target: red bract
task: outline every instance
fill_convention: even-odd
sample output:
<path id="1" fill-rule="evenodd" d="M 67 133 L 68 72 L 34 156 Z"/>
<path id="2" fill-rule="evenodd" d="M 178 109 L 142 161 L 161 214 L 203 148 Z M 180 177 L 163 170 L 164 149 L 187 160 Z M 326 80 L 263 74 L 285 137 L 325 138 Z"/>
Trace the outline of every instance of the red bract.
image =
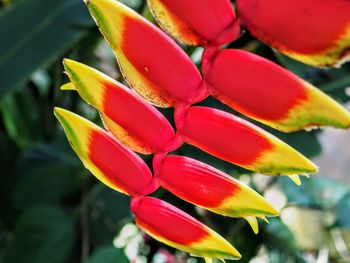
<path id="1" fill-rule="evenodd" d="M 185 103 L 192 104 L 203 98 L 203 94 L 199 96 L 200 90 L 205 91 L 199 72 L 187 55 L 175 42 L 159 29 L 134 11 L 118 2 L 109 0 L 89 0 L 87 3 L 88 8 L 95 19 L 102 33 L 110 44 L 116 55 L 122 71 L 129 84 L 139 93 L 148 100 L 156 105 L 163 107 L 173 106 L 179 103 Z"/>
<path id="2" fill-rule="evenodd" d="M 186 0 L 148 0 L 149 6 L 159 24 L 171 35 L 175 38 L 184 43 L 192 45 L 200 45 L 204 46 L 211 45 L 220 45 L 232 41 L 239 36 L 240 30 L 231 2 L 228 0 L 219 0 L 215 1 L 209 0 L 194 0 L 190 1 Z"/>
<path id="3" fill-rule="evenodd" d="M 87 169 L 89 169 L 97 178 L 110 187 L 118 191 L 129 195 L 136 196 L 147 194 L 149 191 L 153 191 L 158 187 L 154 183 L 151 172 L 142 159 L 129 149 L 124 146 L 117 141 L 106 132 L 91 122 L 69 111 L 59 108 L 55 108 L 55 115 L 60 122 L 72 147 L 75 151 Z"/>
<path id="4" fill-rule="evenodd" d="M 286 175 L 293 175 L 298 173 L 305 174 L 313 173 L 318 170 L 315 165 L 295 150 L 272 135 L 252 124 L 231 114 L 215 109 L 204 107 L 191 107 L 187 112 L 182 129 L 180 131 L 185 141 L 219 158 L 238 165 L 250 170 L 266 174 L 273 175 L 283 174 Z"/>
<path id="5" fill-rule="evenodd" d="M 237 259 L 241 257 L 238 251 L 224 239 L 215 232 L 194 218 L 172 205 L 156 198 L 148 197 L 140 197 L 132 200 L 131 205 L 131 210 L 134 214 L 137 225 L 150 235 L 167 244 L 195 255 L 199 256 L 222 259 L 226 258 Z"/>
<path id="6" fill-rule="evenodd" d="M 241 21 L 254 36 L 286 54 L 305 63 L 316 66 L 329 66 L 337 64 L 349 58 L 350 42 L 350 1 L 346 0 L 313 0 L 301 1 L 279 0 L 237 0 L 237 4 Z"/>
<path id="7" fill-rule="evenodd" d="M 277 215 L 279 213 L 257 193 L 243 184 L 226 174 L 206 164 L 187 157 L 179 156 L 167 156 L 164 160 L 157 178 L 161 186 L 178 196 L 187 201 L 217 213 L 232 217 Z"/>
<path id="8" fill-rule="evenodd" d="M 219 51 L 211 57 L 210 63 L 207 64 L 205 70 L 206 80 L 209 85 L 211 94 L 229 106 L 245 115 L 262 122 L 277 129 L 287 132 L 298 130 L 309 127 L 320 126 L 333 126 L 339 128 L 346 128 L 350 126 L 350 114 L 340 105 L 328 96 L 310 84 L 276 64 L 266 59 L 251 53 L 240 50 L 229 49 Z"/>
<path id="9" fill-rule="evenodd" d="M 128 88 L 95 69 L 74 61 L 65 59 L 64 61 L 65 69 L 72 82 L 71 89 L 77 90 L 83 99 L 103 113 L 102 117 L 105 125 L 109 131 L 125 144 L 134 150 L 141 153 L 148 154 L 155 152 L 162 152 L 169 151 L 173 143 L 177 141 L 172 127 L 165 117 L 155 108 L 138 96 Z"/>

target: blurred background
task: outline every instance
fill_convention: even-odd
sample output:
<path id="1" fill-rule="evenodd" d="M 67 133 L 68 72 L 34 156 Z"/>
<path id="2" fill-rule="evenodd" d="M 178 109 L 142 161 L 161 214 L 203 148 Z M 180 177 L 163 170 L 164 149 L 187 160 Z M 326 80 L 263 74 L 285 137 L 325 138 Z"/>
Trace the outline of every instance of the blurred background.
<path id="1" fill-rule="evenodd" d="M 156 263 L 185 262 L 194 263 L 203 261 L 166 246 L 148 237 L 137 228 L 129 211 L 129 198 L 105 187 L 86 171 L 69 146 L 63 133 L 53 115 L 53 106 L 62 106 L 100 124 L 98 113 L 82 101 L 75 92 L 61 92 L 58 88 L 68 80 L 63 73 L 62 58 L 67 57 L 90 65 L 122 81 L 114 56 L 94 24 L 82 0 L 0 0 L 0 243 L 0 262 L 9 263 L 73 262 L 96 263 L 152 262 Z M 350 262 L 350 131 L 329 129 L 285 134 L 263 127 L 314 160 L 320 168 L 320 172 L 309 179 L 303 179 L 302 187 L 297 187 L 287 178 L 274 178 L 248 172 L 235 166 L 210 156 L 186 144 L 178 150 L 178 154 L 194 157 L 216 167 L 245 182 L 264 195 L 276 208 L 281 209 L 281 216 L 270 220 L 270 225 L 260 221 L 260 233 L 255 236 L 245 220 L 225 218 L 197 208 L 160 189 L 154 195 L 170 202 L 206 223 L 228 239 L 243 255 L 241 262 L 313 262 L 317 263 L 334 262 Z M 350 62 L 340 69 L 324 70 L 307 67 L 275 52 L 246 33 L 239 40 L 228 46 L 249 50 L 278 63 L 314 84 L 337 100 L 346 103 L 350 100 Z M 128 5 L 149 19 L 153 21 L 144 0 L 122 0 Z M 195 47 L 183 47 L 195 63 L 199 65 L 202 49 Z M 200 104 L 232 111 L 218 102 L 209 98 Z M 161 110 L 172 121 L 172 110 Z M 152 157 L 142 156 L 148 164 Z"/>

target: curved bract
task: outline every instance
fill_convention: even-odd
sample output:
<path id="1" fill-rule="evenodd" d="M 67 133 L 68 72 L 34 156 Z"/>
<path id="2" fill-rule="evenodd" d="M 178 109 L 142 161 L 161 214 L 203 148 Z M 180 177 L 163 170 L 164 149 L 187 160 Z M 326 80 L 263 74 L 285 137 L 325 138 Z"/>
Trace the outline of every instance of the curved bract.
<path id="1" fill-rule="evenodd" d="M 178 40 L 186 44 L 193 45 L 199 45 L 203 46 L 212 45 L 220 45 L 232 41 L 240 35 L 240 28 L 236 18 L 234 10 L 230 1 L 228 0 L 218 0 L 214 1 L 210 0 L 147 0 L 150 8 L 156 19 L 163 29 Z"/>
<path id="2" fill-rule="evenodd" d="M 350 114 L 339 104 L 327 95 L 310 84 L 276 64 L 266 59 L 247 51 L 231 49 L 220 50 L 212 60 L 209 68 L 206 73 L 206 79 L 209 84 L 211 94 L 224 103 L 243 114 L 279 130 L 286 132 L 295 131 L 306 128 L 322 126 L 332 126 L 338 128 L 348 128 L 350 125 Z"/>
<path id="3" fill-rule="evenodd" d="M 198 101 L 197 95 L 202 86 L 202 79 L 196 67 L 183 50 L 168 36 L 158 28 L 129 8 L 117 1 L 113 0 L 88 0 L 87 5 L 98 26 L 115 53 L 122 71 L 130 86 L 149 101 L 158 106 L 163 107 L 170 107 L 180 103 L 186 103 L 190 104 Z"/>
<path id="4" fill-rule="evenodd" d="M 172 127 L 165 117 L 155 108 L 125 86 L 102 73 L 92 68 L 80 63 L 71 60 L 65 59 L 64 62 L 65 69 L 73 85 L 73 89 L 77 90 L 82 98 L 100 111 L 105 125 L 109 131 L 125 144 L 129 147 L 138 152 L 146 154 L 165 151 L 174 138 L 174 131 Z"/>
<path id="5" fill-rule="evenodd" d="M 162 166 L 157 178 L 161 186 L 165 188 L 177 196 L 185 200 L 201 207 L 222 215 L 234 217 L 258 216 L 275 216 L 279 214 L 265 199 L 252 189 L 228 175 L 206 164 L 191 158 L 180 156 L 173 155 L 165 157 Z"/>
<path id="6" fill-rule="evenodd" d="M 89 121 L 69 111 L 56 107 L 54 111 L 56 117 L 60 122 L 72 147 L 83 163 L 86 168 L 98 179 L 111 188 L 120 192 L 133 196 L 137 196 L 147 194 L 150 189 L 156 189 L 152 186 L 154 183 L 151 172 L 148 167 L 140 157 L 117 141 L 101 128 Z"/>
<path id="7" fill-rule="evenodd" d="M 295 150 L 274 136 L 268 133 L 256 126 L 234 115 L 215 109 L 197 106 L 189 109 L 186 115 L 183 127 L 180 132 L 187 143 L 191 144 L 219 158 L 253 171 L 263 173 L 269 175 L 283 175 L 306 174 L 314 173 L 318 170 L 315 165 L 305 157 Z"/>
<path id="8" fill-rule="evenodd" d="M 237 0 L 237 5 L 240 19 L 244 26 L 257 38 L 293 58 L 307 64 L 321 67 L 338 65 L 350 58 L 350 1 L 346 0 L 315 0 L 301 1 L 279 0 Z"/>
<path id="9" fill-rule="evenodd" d="M 134 212 L 136 224 L 147 233 L 156 239 L 168 245 L 195 255 L 209 258 L 226 259 L 239 259 L 241 256 L 235 248 L 221 236 L 194 218 L 172 205 L 162 200 L 150 197 L 141 197 L 137 198 L 134 198 L 131 203 L 131 211 Z"/>

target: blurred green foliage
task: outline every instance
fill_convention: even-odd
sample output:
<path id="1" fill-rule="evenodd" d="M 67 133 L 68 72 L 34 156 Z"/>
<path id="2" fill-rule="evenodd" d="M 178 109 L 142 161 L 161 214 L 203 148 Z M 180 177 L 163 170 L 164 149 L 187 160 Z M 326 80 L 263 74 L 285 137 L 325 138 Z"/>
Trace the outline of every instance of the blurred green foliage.
<path id="1" fill-rule="evenodd" d="M 164 248 L 173 254 L 174 250 L 147 237 L 130 226 L 134 221 L 129 211 L 129 198 L 107 188 L 89 175 L 71 149 L 51 111 L 55 105 L 62 106 L 99 123 L 98 114 L 78 98 L 77 94 L 59 91 L 59 87 L 67 80 L 63 73 L 62 58 L 69 57 L 95 67 L 120 78 L 113 55 L 101 37 L 81 0 L 26 0 L 2 1 L 0 11 L 0 165 L 1 172 L 0 195 L 0 261 L 5 263 L 76 262 L 94 263 L 101 262 L 129 262 L 127 255 L 139 255 L 139 259 L 150 262 L 166 262 L 166 257 L 160 248 Z M 176 153 L 204 161 L 238 178 L 248 179 L 252 187 L 263 193 L 274 187 L 283 192 L 289 206 L 299 209 L 302 217 L 306 213 L 322 212 L 324 216 L 322 227 L 328 237 L 322 245 L 329 247 L 331 256 L 334 260 L 347 262 L 334 244 L 334 231 L 340 230 L 344 241 L 349 240 L 350 190 L 348 186 L 328 178 L 316 177 L 303 181 L 302 187 L 297 187 L 285 178 L 271 179 L 262 188 L 248 172 L 211 156 L 187 144 Z M 242 263 L 267 257 L 269 262 L 306 262 L 308 254 L 316 255 L 323 247 L 317 247 L 310 251 L 301 246 L 296 232 L 280 218 L 273 218 L 269 224 L 260 223 L 261 233 L 256 237 L 245 221 L 240 219 L 228 219 L 197 209 L 160 188 L 154 195 L 178 206 L 216 229 L 235 245 L 243 255 Z M 350 100 L 344 88 L 350 85 L 350 64 L 346 65 L 340 69 L 324 70 L 308 67 L 274 52 L 266 46 L 258 42 L 246 33 L 243 37 L 229 46 L 247 49 L 275 61 L 309 81 L 315 84 L 336 99 L 345 102 Z M 321 154 L 321 146 L 317 138 L 318 131 L 283 134 L 263 126 L 310 158 Z M 150 14 L 143 0 L 124 0 L 124 2 L 150 19 Z M 210 98 L 201 103 L 233 112 L 228 107 Z M 201 48 L 184 47 L 187 52 L 196 62 Z M 163 113 L 171 120 L 172 110 L 162 109 Z M 186 255 L 176 254 L 179 262 L 185 262 Z M 200 259 L 191 258 L 189 262 L 200 262 Z M 146 162 L 150 164 L 150 157 L 144 157 Z"/>

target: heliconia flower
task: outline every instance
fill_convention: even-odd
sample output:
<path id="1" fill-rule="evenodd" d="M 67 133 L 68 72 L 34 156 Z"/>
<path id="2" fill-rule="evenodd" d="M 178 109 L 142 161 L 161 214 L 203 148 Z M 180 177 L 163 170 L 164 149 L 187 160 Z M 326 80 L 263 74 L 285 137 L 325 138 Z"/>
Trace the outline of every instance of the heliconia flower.
<path id="1" fill-rule="evenodd" d="M 185 118 L 184 123 L 180 132 L 186 142 L 195 146 L 219 158 L 253 171 L 269 175 L 288 175 L 295 179 L 295 174 L 307 174 L 316 172 L 317 168 L 314 164 L 301 154 L 274 136 L 254 125 L 238 117 L 223 111 L 211 108 L 198 106 L 189 108 Z"/>
<path id="2" fill-rule="evenodd" d="M 254 36 L 289 56 L 295 59 L 314 66 L 331 66 L 339 64 L 350 58 L 350 1 L 344 0 L 321 1 L 319 0 L 297 1 L 283 0 L 236 0 L 241 22 Z"/>
<path id="3" fill-rule="evenodd" d="M 168 36 L 158 28 L 131 9 L 117 1 L 113 0 L 84 0 L 102 33 L 114 51 L 116 55 L 120 68 L 131 87 L 149 101 L 158 106 L 163 107 L 170 107 L 180 103 L 191 104 L 202 100 L 207 94 L 199 72 L 193 63 L 184 51 Z"/>
<path id="4" fill-rule="evenodd" d="M 233 8 L 230 0 L 218 0 L 214 1 L 210 0 L 148 0 L 149 6 L 156 19 L 163 29 L 179 41 L 191 45 L 200 45 L 204 46 L 211 45 L 220 45 L 232 41 L 240 35 L 240 28 Z"/>
<path id="5" fill-rule="evenodd" d="M 110 134 L 91 122 L 69 111 L 56 107 L 54 113 L 61 124 L 72 147 L 83 163 L 86 168 L 99 180 L 111 188 L 120 192 L 133 196 L 137 196 L 153 192 L 158 186 L 153 179 L 152 174 L 145 162 L 137 155 L 132 151 L 114 139 Z"/>
<path id="6" fill-rule="evenodd" d="M 158 240 L 170 246 L 201 257 L 223 259 L 238 259 L 242 257 L 237 250 L 227 241 L 217 233 L 212 230 L 191 216 L 172 205 L 159 199 L 150 197 L 138 197 L 131 200 L 131 210 L 135 216 L 135 220 L 137 225 L 148 234 Z"/>
<path id="7" fill-rule="evenodd" d="M 324 126 L 331 126 L 339 128 L 348 128 L 350 125 L 350 114 L 339 104 L 327 95 L 309 83 L 305 81 L 278 65 L 266 59 L 252 53 L 242 50 L 229 49 L 219 51 L 213 58 L 205 73 L 206 80 L 211 94 L 219 100 L 245 115 L 284 132 L 289 132 L 311 127 Z"/>
<path id="8" fill-rule="evenodd" d="M 136 151 L 145 154 L 168 151 L 167 147 L 172 144 L 175 136 L 173 128 L 165 117 L 154 107 L 145 101 L 132 91 L 120 83 L 112 79 L 106 75 L 90 67 L 72 60 L 66 59 L 64 61 L 65 69 L 73 85 L 63 87 L 66 89 L 76 89 L 82 98 L 100 111 L 105 125 L 109 131 L 125 144 Z"/>
<path id="9" fill-rule="evenodd" d="M 263 197 L 249 187 L 228 175 L 204 163 L 187 157 L 172 155 L 165 157 L 161 169 L 157 176 L 160 186 L 166 189 L 182 199 L 201 207 L 222 215 L 233 217 L 254 217 L 275 216 L 279 214 Z"/>

